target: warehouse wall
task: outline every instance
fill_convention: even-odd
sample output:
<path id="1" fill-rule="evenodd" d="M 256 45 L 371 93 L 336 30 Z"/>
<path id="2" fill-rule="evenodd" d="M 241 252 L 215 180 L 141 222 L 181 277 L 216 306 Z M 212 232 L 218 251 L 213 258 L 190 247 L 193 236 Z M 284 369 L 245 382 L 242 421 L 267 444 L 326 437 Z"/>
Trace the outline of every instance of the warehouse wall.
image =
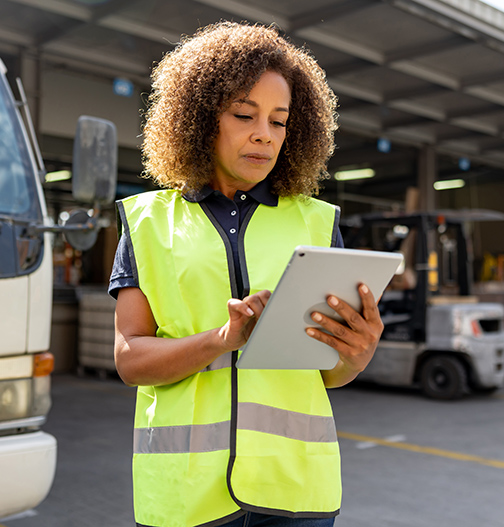
<path id="1" fill-rule="evenodd" d="M 140 111 L 141 103 L 139 89 L 135 88 L 132 97 L 119 96 L 114 94 L 112 80 L 95 78 L 77 74 L 50 70 L 44 70 L 41 82 L 42 89 L 40 129 L 41 134 L 70 138 L 74 137 L 77 119 L 81 115 L 89 115 L 110 120 L 116 124 L 118 133 L 118 141 L 120 146 L 125 147 L 136 148 L 140 142 L 138 137 L 140 133 Z"/>

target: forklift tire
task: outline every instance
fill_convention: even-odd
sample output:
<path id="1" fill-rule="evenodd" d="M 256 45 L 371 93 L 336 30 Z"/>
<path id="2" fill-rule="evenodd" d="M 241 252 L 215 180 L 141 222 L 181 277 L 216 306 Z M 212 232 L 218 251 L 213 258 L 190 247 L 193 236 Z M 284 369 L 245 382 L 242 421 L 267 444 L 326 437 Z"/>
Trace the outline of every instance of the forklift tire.
<path id="1" fill-rule="evenodd" d="M 425 395 L 431 398 L 443 400 L 458 399 L 462 397 L 467 391 L 467 373 L 462 363 L 456 358 L 444 355 L 438 355 L 430 358 L 422 365 L 420 378 L 422 390 Z"/>

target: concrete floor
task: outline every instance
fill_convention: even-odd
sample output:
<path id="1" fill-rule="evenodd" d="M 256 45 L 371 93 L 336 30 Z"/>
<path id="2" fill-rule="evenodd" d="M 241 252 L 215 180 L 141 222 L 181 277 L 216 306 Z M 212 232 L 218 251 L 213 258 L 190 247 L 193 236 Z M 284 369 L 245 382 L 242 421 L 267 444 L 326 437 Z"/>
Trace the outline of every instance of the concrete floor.
<path id="1" fill-rule="evenodd" d="M 490 396 L 471 395 L 457 402 L 439 402 L 425 399 L 416 391 L 377 388 L 365 385 L 355 385 L 330 391 L 339 434 L 342 453 L 344 494 L 341 514 L 336 521 L 336 527 L 504 527 L 504 389 Z M 16 518 L 0 520 L 0 527 L 133 527 L 130 458 L 135 390 L 127 387 L 114 377 L 101 382 L 92 376 L 81 378 L 70 375 L 54 375 L 53 380 L 53 406 L 45 430 L 57 437 L 59 446 L 58 465 L 54 485 L 48 497 L 39 507 Z"/>

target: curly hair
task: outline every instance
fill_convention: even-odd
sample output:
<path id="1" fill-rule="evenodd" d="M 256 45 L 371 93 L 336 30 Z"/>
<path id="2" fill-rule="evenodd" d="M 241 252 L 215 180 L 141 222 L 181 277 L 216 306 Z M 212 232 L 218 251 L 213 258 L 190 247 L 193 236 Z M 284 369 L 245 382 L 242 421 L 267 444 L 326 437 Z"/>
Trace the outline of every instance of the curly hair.
<path id="1" fill-rule="evenodd" d="M 285 140 L 275 166 L 269 175 L 274 193 L 280 196 L 317 195 L 321 180 L 327 177 L 327 163 L 334 150 L 334 133 L 337 128 L 337 99 L 327 83 L 324 71 L 304 48 L 298 48 L 281 36 L 276 28 L 228 22 L 221 22 L 199 29 L 192 37 L 184 37 L 174 50 L 166 54 L 153 70 L 152 78 L 153 82 L 143 133 L 144 137 L 142 148 L 145 171 L 143 175 L 154 180 L 158 186 L 193 191 L 211 182 L 214 174 L 214 145 L 219 129 L 219 118 L 234 98 L 243 93 L 248 94 L 265 71 L 273 71 L 283 75 L 291 90 L 291 105 Z"/>

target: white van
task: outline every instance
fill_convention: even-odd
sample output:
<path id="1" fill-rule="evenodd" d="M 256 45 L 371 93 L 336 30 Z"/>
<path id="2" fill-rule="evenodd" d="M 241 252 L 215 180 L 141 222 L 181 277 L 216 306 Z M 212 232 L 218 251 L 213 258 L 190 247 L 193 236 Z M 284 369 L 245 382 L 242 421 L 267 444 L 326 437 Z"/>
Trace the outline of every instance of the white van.
<path id="1" fill-rule="evenodd" d="M 53 226 L 48 218 L 41 181 L 45 174 L 26 108 L 26 102 L 16 103 L 6 77 L 6 68 L 0 59 L 0 490 L 0 519 L 37 506 L 48 495 L 55 473 L 57 450 L 56 438 L 40 430 L 51 407 L 50 385 L 54 359 L 49 351 L 52 303 L 52 272 L 53 266 L 50 233 L 68 230 L 70 243 L 89 245 L 89 240 L 95 239 L 98 228 L 97 213 L 90 216 L 84 211 L 77 211 L 67 226 Z M 85 118 L 78 128 L 76 145 L 80 166 L 74 166 L 74 195 L 81 201 L 90 201 L 98 210 L 100 203 L 110 202 L 114 198 L 117 158 L 115 128 L 111 123 Z M 94 135 L 107 144 L 106 176 L 84 174 L 82 168 L 91 155 L 88 147 L 82 149 L 77 138 L 86 134 Z M 108 183 L 105 194 L 94 189 L 103 186 L 91 184 L 102 176 Z M 85 185 L 87 194 L 92 186 L 91 199 L 82 199 Z M 23 121 L 19 110 L 24 104 L 27 120 Z M 98 127 L 101 131 L 101 138 L 96 133 Z M 24 94 L 20 85 L 20 93 L 24 100 Z"/>

